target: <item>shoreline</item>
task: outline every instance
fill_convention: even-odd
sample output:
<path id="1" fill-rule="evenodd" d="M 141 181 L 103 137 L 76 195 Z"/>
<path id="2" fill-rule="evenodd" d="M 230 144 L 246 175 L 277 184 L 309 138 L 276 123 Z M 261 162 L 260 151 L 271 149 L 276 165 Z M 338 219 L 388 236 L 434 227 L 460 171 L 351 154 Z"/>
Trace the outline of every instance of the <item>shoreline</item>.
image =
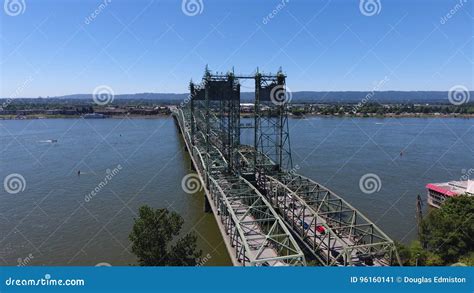
<path id="1" fill-rule="evenodd" d="M 414 113 L 407 113 L 398 115 L 394 114 L 388 114 L 380 115 L 376 114 L 372 115 L 369 114 L 365 115 L 328 115 L 313 113 L 302 115 L 301 116 L 295 115 L 290 115 L 288 116 L 296 119 L 300 118 L 313 117 L 326 117 L 331 118 L 335 117 L 340 118 L 465 118 L 469 119 L 474 118 L 474 114 L 436 114 Z"/>
<path id="2" fill-rule="evenodd" d="M 381 119 L 390 118 L 447 118 L 470 119 L 474 119 L 474 114 L 431 114 L 417 113 L 409 114 L 411 113 L 397 115 L 393 114 L 377 115 L 328 115 L 313 113 L 310 114 L 296 115 L 289 114 L 288 117 L 295 119 L 304 119 L 316 117 L 323 118 L 359 118 L 363 119 L 370 118 L 377 118 Z M 85 119 L 78 115 L 29 115 L 20 117 L 13 115 L 0 115 L 0 120 L 19 120 L 54 119 Z M 102 118 L 84 118 L 89 120 L 114 119 L 121 119 L 125 118 L 134 119 L 159 119 L 168 117 L 172 114 L 158 114 L 156 115 L 115 115 Z M 240 115 L 241 118 L 253 118 L 253 115 L 246 115 L 245 113 Z"/>

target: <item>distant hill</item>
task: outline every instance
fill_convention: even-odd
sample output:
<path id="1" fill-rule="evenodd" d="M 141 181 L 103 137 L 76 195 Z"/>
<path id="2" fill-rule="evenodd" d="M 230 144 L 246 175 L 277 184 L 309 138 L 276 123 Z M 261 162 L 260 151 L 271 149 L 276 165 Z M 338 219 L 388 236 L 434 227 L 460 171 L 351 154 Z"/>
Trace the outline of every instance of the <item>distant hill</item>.
<path id="1" fill-rule="evenodd" d="M 135 99 L 140 100 L 183 100 L 189 95 L 184 93 L 183 94 L 169 93 L 138 93 L 136 94 L 126 94 L 114 95 L 114 99 L 126 99 L 131 100 Z M 68 99 L 92 99 L 92 94 L 76 94 L 72 95 L 67 95 L 63 96 L 51 97 L 49 98 Z"/>
<path id="2" fill-rule="evenodd" d="M 449 104 L 448 92 L 442 91 L 384 91 L 376 92 L 352 91 L 300 91 L 291 93 L 293 103 L 357 103 L 365 99 L 369 102 L 390 103 L 440 103 Z M 135 94 L 122 94 L 113 96 L 115 100 L 155 100 L 164 103 L 175 103 L 183 100 L 189 95 L 185 93 L 139 93 Z M 92 94 L 76 94 L 71 95 L 43 98 L 45 99 L 88 100 L 92 100 Z M 241 101 L 248 102 L 253 101 L 254 96 L 254 92 L 241 92 Z M 474 92 L 470 92 L 470 97 L 474 98 Z"/>
<path id="3" fill-rule="evenodd" d="M 325 91 L 323 92 L 315 91 L 292 92 L 292 102 L 297 103 L 357 103 L 366 98 L 369 102 L 390 103 L 449 103 L 448 96 L 448 92 L 436 91 L 386 91 L 374 92 L 352 91 Z M 242 98 L 251 100 L 253 93 L 243 93 Z M 472 91 L 470 96 L 474 97 Z"/>

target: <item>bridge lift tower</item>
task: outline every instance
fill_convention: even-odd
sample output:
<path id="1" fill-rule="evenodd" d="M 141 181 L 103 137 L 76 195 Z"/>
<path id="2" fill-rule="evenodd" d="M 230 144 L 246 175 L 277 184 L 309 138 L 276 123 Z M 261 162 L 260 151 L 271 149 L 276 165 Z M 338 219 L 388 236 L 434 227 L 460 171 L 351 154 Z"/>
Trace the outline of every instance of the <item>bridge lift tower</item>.
<path id="1" fill-rule="evenodd" d="M 258 71 L 253 75 L 236 75 L 233 71 L 226 74 L 212 73 L 206 68 L 201 84 L 190 83 L 190 103 L 175 113 L 184 137 L 193 156 L 205 185 L 206 189 L 211 191 L 211 197 L 215 201 L 222 199 L 220 206 L 227 206 L 227 211 L 235 210 L 234 227 L 241 227 L 240 233 L 243 244 L 247 243 L 246 251 L 253 251 L 250 242 L 256 228 L 269 233 L 265 238 L 276 230 L 268 230 L 261 224 L 270 221 L 278 224 L 285 241 L 276 241 L 280 248 L 293 242 L 292 238 L 286 231 L 290 231 L 320 264 L 329 266 L 368 265 L 385 266 L 400 262 L 394 243 L 384 232 L 366 217 L 342 198 L 324 186 L 308 178 L 294 172 L 291 151 L 288 118 L 288 106 L 292 95 L 286 91 L 286 75 L 280 70 L 275 74 L 265 74 Z M 254 136 L 253 145 L 242 145 L 240 138 L 240 79 L 253 79 L 255 83 L 254 122 Z M 284 253 L 284 258 L 296 260 L 300 264 L 299 249 L 292 244 L 291 249 Z M 253 215 L 250 222 L 237 217 L 238 211 L 245 210 L 243 216 Z M 255 226 L 250 230 L 243 230 L 242 226 L 252 222 Z M 262 241 L 259 251 L 263 251 L 265 245 Z"/>
<path id="2" fill-rule="evenodd" d="M 270 171 L 278 171 L 289 170 L 293 168 L 290 143 L 288 120 L 288 105 L 291 95 L 287 93 L 285 83 L 286 77 L 280 69 L 276 75 L 268 74 L 262 74 L 257 70 L 255 77 L 255 103 L 254 107 L 255 111 L 254 123 L 255 127 L 254 136 L 254 148 L 256 151 L 254 157 L 254 169 L 255 173 L 265 170 Z M 272 160 L 272 164 L 269 164 L 268 158 Z"/>

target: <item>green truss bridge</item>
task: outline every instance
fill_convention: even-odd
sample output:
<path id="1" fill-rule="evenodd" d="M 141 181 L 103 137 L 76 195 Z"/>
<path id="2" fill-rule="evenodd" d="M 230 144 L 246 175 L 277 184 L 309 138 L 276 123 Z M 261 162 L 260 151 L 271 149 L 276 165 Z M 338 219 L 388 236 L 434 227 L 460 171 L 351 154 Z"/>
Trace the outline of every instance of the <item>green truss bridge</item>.
<path id="1" fill-rule="evenodd" d="M 206 68 L 201 84 L 190 83 L 190 96 L 178 107 L 173 109 L 173 116 L 179 129 L 206 196 L 206 211 L 214 214 L 233 264 L 237 266 L 304 266 L 310 260 L 324 266 L 387 266 L 400 264 L 394 243 L 382 230 L 343 199 L 324 186 L 295 172 L 292 162 L 287 110 L 291 97 L 286 91 L 285 81 L 287 77 L 280 71 L 276 74 L 263 74 L 257 71 L 254 75 L 214 74 Z M 240 124 L 240 82 L 243 78 L 255 81 L 255 101 L 251 107 L 253 123 Z M 241 127 L 254 129 L 253 144 L 241 144 Z"/>

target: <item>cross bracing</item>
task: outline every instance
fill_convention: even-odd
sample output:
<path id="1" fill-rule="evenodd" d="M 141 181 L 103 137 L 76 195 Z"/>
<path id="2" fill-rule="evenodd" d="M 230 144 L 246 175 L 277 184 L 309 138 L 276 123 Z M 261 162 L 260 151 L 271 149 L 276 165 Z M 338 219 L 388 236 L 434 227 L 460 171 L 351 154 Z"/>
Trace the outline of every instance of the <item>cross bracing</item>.
<path id="1" fill-rule="evenodd" d="M 379 228 L 359 211 L 329 189 L 310 179 L 295 173 L 293 169 L 288 125 L 286 91 L 286 76 L 280 71 L 275 75 L 256 72 L 255 75 L 213 74 L 206 69 L 201 85 L 190 84 L 190 101 L 173 111 L 196 170 L 204 187 L 208 201 L 218 221 L 227 246 L 236 265 L 263 265 L 267 266 L 290 265 L 305 265 L 306 261 L 300 246 L 305 248 L 306 256 L 316 259 L 321 265 L 334 266 L 383 266 L 397 264 L 398 255 L 393 241 Z M 254 128 L 254 145 L 244 145 L 240 143 L 240 88 L 239 79 L 255 79 L 254 124 L 244 128 Z M 271 96 L 277 91 L 280 97 Z"/>
<path id="2" fill-rule="evenodd" d="M 288 229 L 263 195 L 245 179 L 228 173 L 228 163 L 218 148 L 213 145 L 206 147 L 206 136 L 197 125 L 194 140 L 195 144 L 191 147 L 190 120 L 191 116 L 188 108 L 177 109 L 174 114 L 181 130 L 186 144 L 190 151 L 194 164 L 203 184 L 209 183 L 205 188 L 210 201 L 211 201 L 225 234 L 224 239 L 231 248 L 233 253 L 232 257 L 238 265 L 249 266 L 300 266 L 306 264 L 303 253 Z"/>

